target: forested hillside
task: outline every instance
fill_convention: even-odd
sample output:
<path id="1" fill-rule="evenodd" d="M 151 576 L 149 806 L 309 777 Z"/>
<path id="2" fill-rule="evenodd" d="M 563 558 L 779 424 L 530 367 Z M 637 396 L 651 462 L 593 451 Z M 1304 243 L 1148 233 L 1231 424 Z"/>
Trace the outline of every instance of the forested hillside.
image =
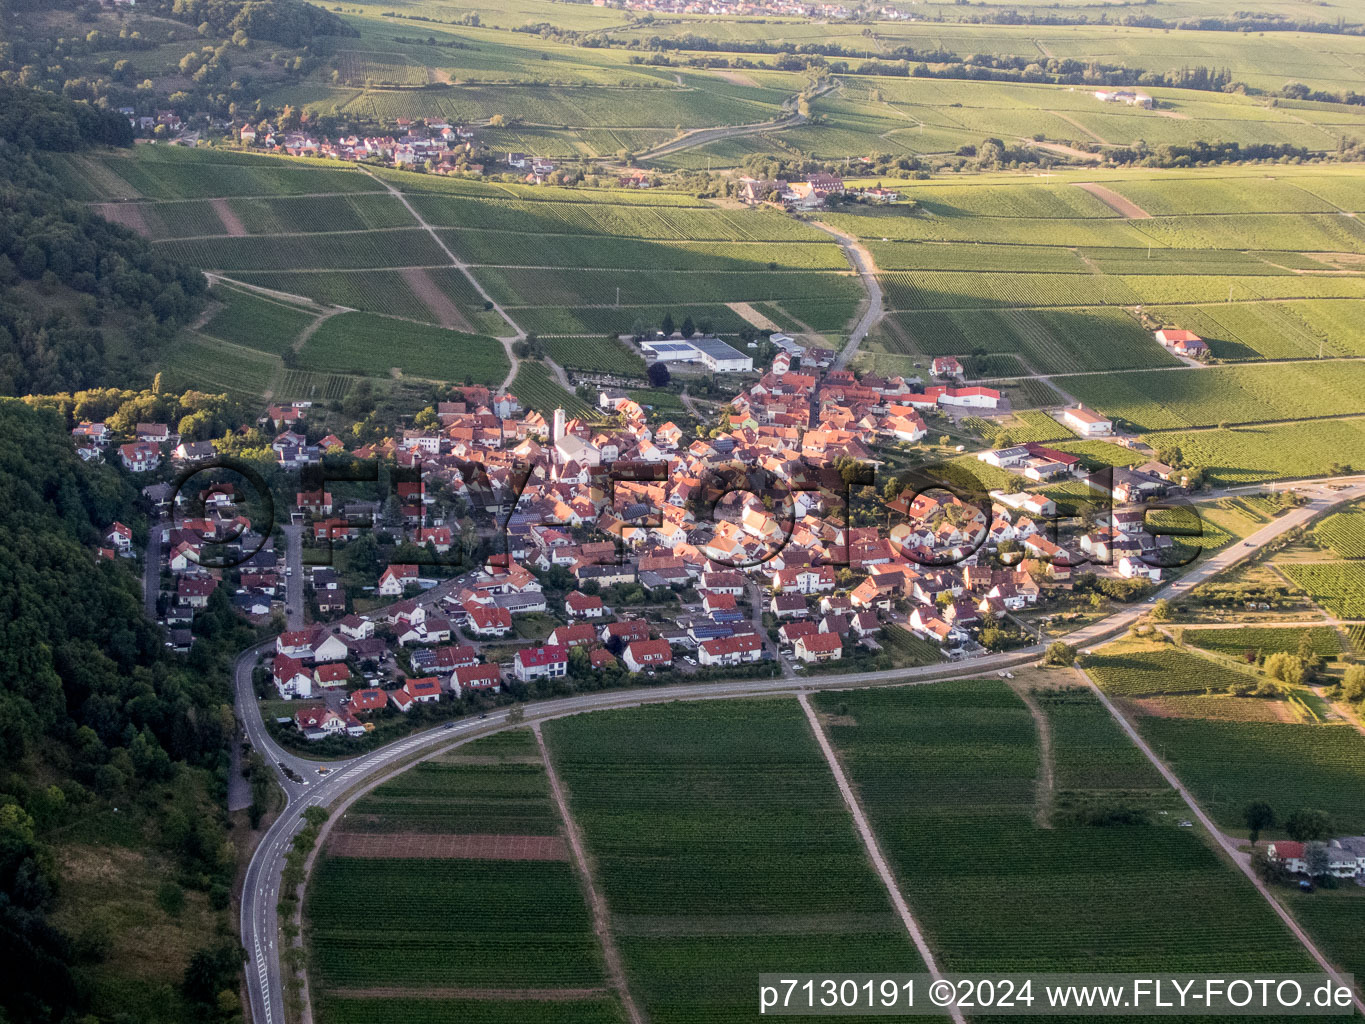
<path id="1" fill-rule="evenodd" d="M 132 141 L 128 121 L 121 115 L 31 90 L 0 86 L 0 394 L 65 391 L 150 377 L 148 362 L 202 306 L 205 284 L 201 273 L 164 257 L 136 235 L 61 197 L 56 181 L 40 166 L 39 155 L 45 151 L 69 152 L 97 145 L 126 145 Z"/>
<path id="2" fill-rule="evenodd" d="M 165 654 L 159 629 L 144 617 L 136 577 L 124 566 L 93 558 L 94 543 L 114 518 L 135 523 L 136 490 L 118 469 L 82 464 L 72 450 L 60 415 L 12 401 L 0 403 L 0 655 L 7 669 L 0 681 L 0 959 L 23 966 L 24 985 L 0 985 L 0 1021 L 61 1021 L 104 1001 L 116 980 L 128 919 L 105 904 L 128 896 L 117 883 L 82 892 L 79 909 L 63 906 L 67 884 L 79 885 L 79 873 L 68 872 L 73 850 L 87 866 L 109 852 L 109 869 L 136 858 L 142 886 L 170 886 L 165 902 L 183 909 L 187 899 L 219 914 L 223 927 L 233 863 L 221 807 L 233 726 L 226 651 L 246 640 L 224 600 L 195 625 L 201 640 L 184 662 Z M 198 936 L 200 981 L 161 996 L 170 1020 L 217 1020 L 183 1002 L 187 999 L 217 1000 L 214 964 L 236 968 L 218 949 L 231 940 L 210 932 Z"/>

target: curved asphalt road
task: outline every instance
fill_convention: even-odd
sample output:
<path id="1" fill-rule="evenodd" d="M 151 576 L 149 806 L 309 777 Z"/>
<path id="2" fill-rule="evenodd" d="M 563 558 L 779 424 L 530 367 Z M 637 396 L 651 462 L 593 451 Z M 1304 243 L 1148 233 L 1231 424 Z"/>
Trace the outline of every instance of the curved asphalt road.
<path id="1" fill-rule="evenodd" d="M 315 773 L 320 763 L 284 751 L 267 734 L 252 685 L 251 672 L 258 654 L 274 645 L 271 639 L 242 652 L 235 667 L 237 708 L 250 742 L 275 766 L 288 803 L 257 848 L 247 869 L 241 901 L 241 937 L 249 956 L 246 975 L 252 1021 L 256 1024 L 284 1024 L 276 907 L 283 864 L 293 835 L 302 828 L 302 811 L 309 806 L 328 806 L 353 786 L 404 761 L 430 755 L 507 726 L 507 709 L 415 734 L 370 753 L 347 760 L 324 762 L 332 770 L 323 778 Z M 883 685 L 902 685 L 981 676 L 1035 660 L 1044 648 L 1042 644 L 956 664 L 790 680 L 774 679 L 681 685 L 582 695 L 525 705 L 525 719 L 544 719 L 608 708 L 681 700 L 722 699 Z M 1158 597 L 1177 597 L 1338 503 L 1365 496 L 1365 476 L 1335 480 L 1344 487 L 1333 491 L 1326 481 L 1254 488 L 1258 490 L 1295 488 L 1310 498 L 1308 503 L 1281 516 L 1247 538 L 1204 560 L 1179 580 L 1162 586 L 1149 602 L 1127 608 L 1066 636 L 1067 642 L 1079 647 L 1095 644 L 1129 628 Z M 295 783 L 278 768 L 287 766 L 302 779 Z M 434 600 L 440 591 L 432 591 L 423 600 Z"/>

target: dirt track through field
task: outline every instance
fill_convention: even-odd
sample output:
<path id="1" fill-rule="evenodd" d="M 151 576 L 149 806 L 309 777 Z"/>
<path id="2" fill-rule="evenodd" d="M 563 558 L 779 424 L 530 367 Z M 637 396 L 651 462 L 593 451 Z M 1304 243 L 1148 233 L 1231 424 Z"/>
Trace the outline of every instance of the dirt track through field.
<path id="1" fill-rule="evenodd" d="M 1034 720 L 1038 737 L 1040 766 L 1037 790 L 1035 820 L 1037 827 L 1051 830 L 1055 791 L 1055 776 L 1052 735 L 1050 721 L 1036 700 L 1032 689 L 1025 685 L 1010 686 L 1027 707 Z"/>
<path id="2" fill-rule="evenodd" d="M 802 692 L 797 697 L 820 749 L 834 778 L 838 789 L 874 869 L 884 886 L 894 908 L 928 972 L 937 979 L 942 977 L 942 973 L 922 931 L 912 914 L 863 810 L 862 806 L 849 781 L 820 720 L 809 701 L 806 693 Z M 955 1005 L 947 1009 L 955 1024 L 966 1024 L 964 1015 Z"/>
<path id="3" fill-rule="evenodd" d="M 330 856 L 360 858 L 520 860 L 551 861 L 569 860 L 569 851 L 562 837 L 529 835 L 465 835 L 406 833 L 334 833 L 329 841 L 328 852 Z"/>
<path id="4" fill-rule="evenodd" d="M 403 278 L 415 294 L 430 310 L 442 327 L 456 329 L 469 333 L 475 333 L 474 327 L 459 309 L 431 278 L 424 269 L 407 269 L 402 271 Z"/>
<path id="5" fill-rule="evenodd" d="M 140 205 L 131 203 L 106 203 L 93 206 L 93 210 L 108 221 L 119 224 L 146 238 L 151 236 L 151 232 L 146 222 Z"/>
<path id="6" fill-rule="evenodd" d="M 242 237 L 248 234 L 244 225 L 230 206 L 226 199 L 219 198 L 211 200 L 211 205 L 223 224 L 227 235 L 233 237 Z"/>
<path id="7" fill-rule="evenodd" d="M 605 899 L 597 885 L 591 863 L 588 859 L 577 823 L 570 811 L 563 786 L 544 740 L 539 722 L 533 722 L 531 728 L 540 751 L 553 797 L 565 828 L 575 866 L 578 870 L 594 920 L 594 929 L 603 952 L 607 976 L 618 996 L 631 1024 L 645 1024 L 645 1017 L 635 1002 L 627 983 L 624 965 L 611 928 L 609 911 Z"/>
<path id="8" fill-rule="evenodd" d="M 1075 183 L 1094 196 L 1127 219 L 1151 219 L 1151 215 L 1135 203 L 1113 191 L 1099 184 L 1090 182 Z"/>
<path id="9" fill-rule="evenodd" d="M 370 988 L 342 988 L 331 990 L 330 996 L 340 999 L 388 999 L 411 998 L 417 999 L 513 1001 L 568 1001 L 600 998 L 611 994 L 606 988 L 533 988 L 507 989 L 446 987 L 441 988 L 374 987 Z"/>

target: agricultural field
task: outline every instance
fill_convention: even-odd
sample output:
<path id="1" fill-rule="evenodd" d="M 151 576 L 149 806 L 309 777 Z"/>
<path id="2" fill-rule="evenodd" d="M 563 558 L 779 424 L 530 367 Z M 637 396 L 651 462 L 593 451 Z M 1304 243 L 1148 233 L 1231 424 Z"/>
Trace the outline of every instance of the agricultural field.
<path id="1" fill-rule="evenodd" d="M 1054 730 L 1052 746 L 1057 792 L 1041 788 L 1039 735 L 1029 709 L 1003 682 L 994 680 L 818 694 L 814 703 L 830 717 L 829 730 L 910 905 L 945 971 L 1091 970 L 1097 962 L 1114 971 L 1174 970 L 1302 969 L 1307 957 L 1246 879 L 1218 857 L 1195 831 L 1175 828 L 1174 797 L 1088 692 L 1034 695 Z"/>
<path id="2" fill-rule="evenodd" d="M 644 362 L 638 353 L 616 338 L 560 338 L 546 338 L 542 343 L 545 352 L 553 361 L 566 368 L 641 377 L 645 374 Z"/>
<path id="3" fill-rule="evenodd" d="M 1086 659 L 1086 671 L 1108 695 L 1126 698 L 1139 698 L 1152 696 L 1227 692 L 1229 687 L 1253 686 L 1259 679 L 1251 672 L 1242 672 L 1173 647 L 1148 647 L 1124 645 L 1120 648 L 1107 648 Z"/>
<path id="4" fill-rule="evenodd" d="M 1325 518 L 1314 527 L 1312 533 L 1313 539 L 1320 545 L 1327 547 L 1337 556 L 1344 559 L 1358 559 L 1365 558 L 1365 510 L 1351 509 L 1347 511 L 1335 513 Z"/>
<path id="5" fill-rule="evenodd" d="M 509 363 L 503 346 L 493 339 L 366 313 L 352 312 L 335 315 L 324 321 L 298 351 L 298 367 L 315 371 L 386 377 L 397 371 L 403 375 L 435 380 L 498 386 L 508 373 Z"/>
<path id="6" fill-rule="evenodd" d="M 976 431 L 993 447 L 1005 447 L 1028 443 L 1041 443 L 1072 439 L 1076 436 L 1071 430 L 1046 413 L 1038 411 L 1023 411 L 1003 420 L 988 420 L 977 417 L 966 417 L 961 421 L 963 426 Z"/>
<path id="7" fill-rule="evenodd" d="M 223 288 L 221 292 L 226 305 L 203 325 L 202 332 L 206 335 L 278 355 L 289 349 L 302 331 L 317 318 L 318 314 L 259 295 L 235 289 Z"/>
<path id="8" fill-rule="evenodd" d="M 1253 627 L 1249 626 L 1230 629 L 1184 629 L 1183 642 L 1197 647 L 1239 657 L 1249 652 L 1267 655 L 1277 652 L 1299 653 L 1306 639 L 1308 649 L 1312 654 L 1331 659 L 1341 653 L 1342 645 L 1340 634 L 1332 627 L 1322 626 L 1298 628 Z"/>
<path id="9" fill-rule="evenodd" d="M 1140 730 L 1219 825 L 1229 831 L 1243 830 L 1242 811 L 1248 802 L 1264 798 L 1282 816 L 1304 807 L 1327 811 L 1335 833 L 1360 834 L 1365 828 L 1365 806 L 1359 797 L 1365 782 L 1365 737 L 1348 725 L 1217 721 L 1188 718 L 1145 716 L 1138 720 Z"/>
<path id="10" fill-rule="evenodd" d="M 1292 582 L 1302 588 L 1317 603 L 1337 617 L 1354 619 L 1365 618 L 1365 564 L 1353 562 L 1285 562 L 1276 564 L 1277 569 Z"/>
<path id="11" fill-rule="evenodd" d="M 548 1021 L 614 1022 L 621 1019 L 620 1008 L 606 984 L 604 962 L 534 738 L 521 730 L 466 744 L 437 761 L 421 763 L 362 797 L 330 833 L 308 886 L 305 908 L 312 980 L 323 1024 L 370 1018 L 382 1005 L 386 1019 L 511 1020 L 534 1004 Z"/>
<path id="12" fill-rule="evenodd" d="M 1286 365 L 1240 365 L 1169 371 L 1154 371 L 1061 377 L 1056 382 L 1089 406 L 1126 422 L 1139 432 L 1210 426 L 1226 423 L 1239 424 L 1354 415 L 1365 412 L 1365 364 L 1340 360 Z"/>
<path id="13" fill-rule="evenodd" d="M 1197 511 L 1203 521 L 1212 524 L 1222 531 L 1237 538 L 1242 538 L 1256 532 L 1287 510 L 1289 506 L 1281 501 L 1274 492 L 1261 496 L 1246 495 L 1222 498 L 1211 502 L 1202 502 L 1197 505 Z"/>
<path id="14" fill-rule="evenodd" d="M 191 388 L 211 393 L 225 393 L 234 398 L 246 401 L 259 401 L 268 389 L 281 364 L 279 358 L 263 351 L 225 343 L 186 331 L 169 349 L 161 370 L 167 387 L 182 390 Z"/>
<path id="15" fill-rule="evenodd" d="M 1169 447 L 1179 448 L 1188 464 L 1207 468 L 1209 480 L 1218 485 L 1233 486 L 1277 479 L 1287 479 L 1337 474 L 1345 466 L 1365 464 L 1365 423 L 1357 418 L 1222 429 L 1179 430 L 1145 434 L 1141 439 L 1157 450 Z"/>
<path id="16" fill-rule="evenodd" d="M 929 356 L 969 353 L 983 348 L 987 353 L 1013 353 L 1032 371 L 1047 374 L 1177 365 L 1173 357 L 1158 345 L 1133 317 L 1119 309 L 1089 307 L 1048 309 L 1005 308 L 997 309 L 947 309 L 889 314 L 876 346 L 892 354 Z"/>
<path id="17" fill-rule="evenodd" d="M 558 383 L 549 367 L 539 361 L 523 360 L 510 387 L 511 392 L 518 398 L 524 407 L 538 411 L 547 419 L 551 419 L 555 409 L 562 407 L 569 418 L 596 419 L 599 415 L 597 410 L 577 395 L 568 392 Z"/>
<path id="18" fill-rule="evenodd" d="M 729 700 L 600 712 L 551 721 L 544 732 L 596 869 L 634 997 L 650 1020 L 664 1024 L 736 1019 L 752 1015 L 754 975 L 766 965 L 785 964 L 794 970 L 922 971 L 923 967 L 865 853 L 800 708 L 791 700 Z"/>
<path id="19" fill-rule="evenodd" d="M 937 664 L 943 660 L 942 649 L 936 644 L 924 639 L 904 628 L 896 625 L 890 625 L 883 630 L 878 639 L 891 657 L 895 668 Z"/>

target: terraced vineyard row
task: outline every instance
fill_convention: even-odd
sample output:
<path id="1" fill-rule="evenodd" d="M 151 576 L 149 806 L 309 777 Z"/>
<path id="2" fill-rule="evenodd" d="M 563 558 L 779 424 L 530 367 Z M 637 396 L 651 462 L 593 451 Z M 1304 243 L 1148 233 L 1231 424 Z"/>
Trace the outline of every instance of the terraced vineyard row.
<path id="1" fill-rule="evenodd" d="M 450 262 L 426 230 L 414 229 L 377 232 L 329 234 L 319 233 L 295 236 L 247 236 L 170 240 L 158 243 L 174 258 L 206 269 L 228 271 L 291 271 L 301 269 L 377 269 L 408 266 L 444 266 Z"/>

